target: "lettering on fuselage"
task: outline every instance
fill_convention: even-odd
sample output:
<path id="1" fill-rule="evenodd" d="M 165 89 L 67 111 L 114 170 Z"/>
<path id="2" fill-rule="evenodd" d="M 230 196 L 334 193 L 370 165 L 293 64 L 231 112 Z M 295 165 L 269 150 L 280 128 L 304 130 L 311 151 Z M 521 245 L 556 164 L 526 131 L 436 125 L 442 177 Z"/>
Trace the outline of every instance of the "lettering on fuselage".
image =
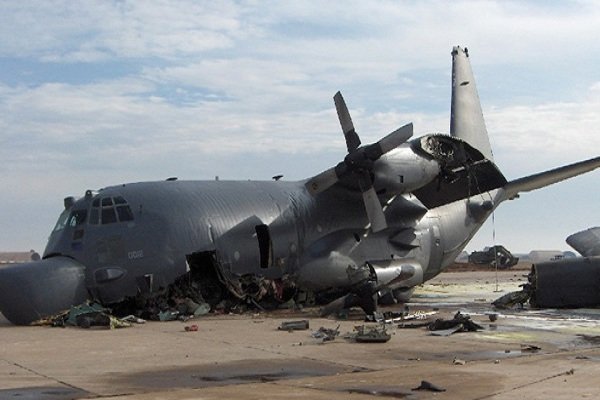
<path id="1" fill-rule="evenodd" d="M 138 250 L 130 251 L 128 253 L 128 259 L 132 260 L 135 259 L 139 259 L 144 257 L 144 253 L 142 249 Z"/>

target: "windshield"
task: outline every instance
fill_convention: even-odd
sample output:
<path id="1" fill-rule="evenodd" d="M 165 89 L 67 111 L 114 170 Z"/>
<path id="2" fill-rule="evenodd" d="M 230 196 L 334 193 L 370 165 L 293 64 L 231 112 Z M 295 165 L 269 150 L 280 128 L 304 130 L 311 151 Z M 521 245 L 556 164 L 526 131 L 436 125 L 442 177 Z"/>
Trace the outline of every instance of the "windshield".
<path id="1" fill-rule="evenodd" d="M 84 223 L 87 216 L 87 212 L 84 208 L 79 210 L 73 210 L 71 213 L 70 210 L 64 210 L 59 217 L 54 229 L 53 232 L 61 231 L 67 226 L 71 227 L 75 227 Z"/>

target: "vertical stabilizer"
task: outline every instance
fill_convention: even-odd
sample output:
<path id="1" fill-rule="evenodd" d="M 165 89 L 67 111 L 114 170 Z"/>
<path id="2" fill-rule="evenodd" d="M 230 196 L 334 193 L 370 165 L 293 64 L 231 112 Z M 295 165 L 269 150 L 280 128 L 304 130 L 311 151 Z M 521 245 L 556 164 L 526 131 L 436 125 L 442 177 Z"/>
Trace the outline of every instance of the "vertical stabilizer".
<path id="1" fill-rule="evenodd" d="M 453 64 L 452 69 L 452 90 L 451 111 L 450 134 L 464 140 L 483 154 L 488 159 L 493 161 L 493 157 L 489 140 L 476 87 L 474 76 L 470 65 L 468 51 L 468 49 L 457 46 L 452 49 Z"/>

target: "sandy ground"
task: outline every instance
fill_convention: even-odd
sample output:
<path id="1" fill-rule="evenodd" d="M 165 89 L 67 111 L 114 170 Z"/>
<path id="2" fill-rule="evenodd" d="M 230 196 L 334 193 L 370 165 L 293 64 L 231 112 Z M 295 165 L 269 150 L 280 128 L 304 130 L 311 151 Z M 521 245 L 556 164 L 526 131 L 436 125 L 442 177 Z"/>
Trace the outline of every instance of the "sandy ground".
<path id="1" fill-rule="evenodd" d="M 342 334 L 353 331 L 353 326 L 364 324 L 356 312 L 348 320 L 320 319 L 313 308 L 293 313 L 286 311 L 248 315 L 211 316 L 188 322 L 152 322 L 118 330 L 35 327 L 15 327 L 0 317 L 0 399 L 42 400 L 89 399 L 95 398 L 124 400 L 137 399 L 372 399 L 379 397 L 415 399 L 594 399 L 600 396 L 600 310 L 524 310 L 502 311 L 495 322 L 490 321 L 489 314 L 494 313 L 490 302 L 508 291 L 517 290 L 525 271 L 472 271 L 442 274 L 419 289 L 409 305 L 410 311 L 438 311 L 433 318 L 448 317 L 460 309 L 485 328 L 479 332 L 459 333 L 445 337 L 432 336 L 425 328 L 406 329 L 394 324 L 389 330 L 394 334 L 389 342 L 381 344 L 360 344 L 339 337 L 325 344 L 309 335 L 320 327 L 339 328 Z M 311 330 L 290 332 L 277 330 L 282 321 L 309 319 Z M 442 388 L 443 392 L 415 391 L 423 379 Z M 198 332 L 186 332 L 184 327 L 193 323 L 199 326 Z M 528 344 L 540 347 L 539 351 L 526 351 Z"/>

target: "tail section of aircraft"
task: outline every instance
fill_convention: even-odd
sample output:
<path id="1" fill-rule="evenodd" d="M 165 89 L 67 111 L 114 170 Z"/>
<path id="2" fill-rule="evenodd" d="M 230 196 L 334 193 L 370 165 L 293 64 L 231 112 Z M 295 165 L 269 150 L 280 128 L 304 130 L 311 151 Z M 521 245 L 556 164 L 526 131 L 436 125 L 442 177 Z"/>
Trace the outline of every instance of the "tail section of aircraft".
<path id="1" fill-rule="evenodd" d="M 452 51 L 452 89 L 450 134 L 465 141 L 484 155 L 488 160 L 493 161 L 493 156 L 483 115 L 473 73 L 470 64 L 468 50 L 459 46 L 455 46 Z"/>

